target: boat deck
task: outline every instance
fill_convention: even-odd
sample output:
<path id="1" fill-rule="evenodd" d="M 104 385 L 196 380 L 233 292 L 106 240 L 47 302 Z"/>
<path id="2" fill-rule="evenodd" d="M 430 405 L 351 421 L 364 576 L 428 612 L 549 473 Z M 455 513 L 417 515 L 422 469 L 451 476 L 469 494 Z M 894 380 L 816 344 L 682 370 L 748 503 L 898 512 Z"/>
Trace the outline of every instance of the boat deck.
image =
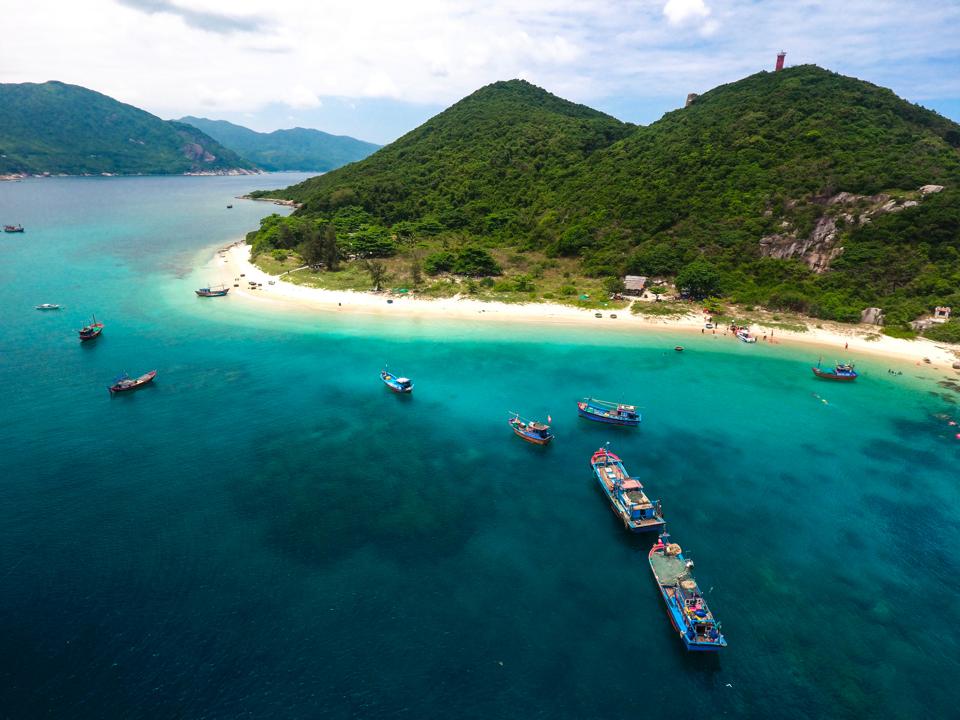
<path id="1" fill-rule="evenodd" d="M 650 555 L 650 561 L 656 575 L 662 585 L 674 585 L 689 574 L 684 561 L 676 556 L 669 556 L 664 553 L 657 552 Z"/>

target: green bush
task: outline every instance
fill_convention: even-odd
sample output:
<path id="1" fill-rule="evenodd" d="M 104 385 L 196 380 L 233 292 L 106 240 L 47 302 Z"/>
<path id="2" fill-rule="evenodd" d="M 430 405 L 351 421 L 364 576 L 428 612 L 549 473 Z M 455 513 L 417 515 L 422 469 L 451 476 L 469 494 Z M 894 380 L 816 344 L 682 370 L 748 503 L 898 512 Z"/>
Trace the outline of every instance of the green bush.
<path id="1" fill-rule="evenodd" d="M 960 320 L 954 319 L 942 324 L 933 325 L 923 332 L 924 337 L 940 342 L 956 343 L 960 343 Z"/>

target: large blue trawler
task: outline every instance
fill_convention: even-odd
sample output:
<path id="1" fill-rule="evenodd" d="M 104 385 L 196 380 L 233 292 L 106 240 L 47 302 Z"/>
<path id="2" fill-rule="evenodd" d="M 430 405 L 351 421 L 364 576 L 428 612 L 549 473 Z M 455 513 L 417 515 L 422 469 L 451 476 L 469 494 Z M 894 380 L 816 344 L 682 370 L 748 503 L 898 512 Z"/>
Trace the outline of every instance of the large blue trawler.
<path id="1" fill-rule="evenodd" d="M 578 402 L 578 414 L 582 417 L 593 421 L 616 425 L 634 427 L 639 425 L 641 417 L 635 406 L 599 400 L 592 398 L 586 398 Z"/>
<path id="2" fill-rule="evenodd" d="M 648 554 L 649 562 L 673 625 L 688 651 L 716 651 L 728 645 L 720 630 L 720 625 L 711 612 L 701 591 L 692 575 L 693 561 L 685 558 L 679 545 L 669 542 L 669 533 L 663 532 Z"/>
<path id="3" fill-rule="evenodd" d="M 637 478 L 629 476 L 620 458 L 602 447 L 592 455 L 591 463 L 594 473 L 609 501 L 614 512 L 631 532 L 642 532 L 660 530 L 665 526 L 660 501 L 651 501 L 645 493 L 642 485 Z"/>

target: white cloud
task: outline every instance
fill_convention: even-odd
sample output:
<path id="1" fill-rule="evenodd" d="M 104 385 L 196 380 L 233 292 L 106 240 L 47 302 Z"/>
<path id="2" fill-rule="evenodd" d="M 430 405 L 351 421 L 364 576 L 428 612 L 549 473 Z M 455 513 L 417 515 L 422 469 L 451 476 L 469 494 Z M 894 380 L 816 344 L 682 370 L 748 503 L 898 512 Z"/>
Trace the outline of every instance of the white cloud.
<path id="1" fill-rule="evenodd" d="M 663 14 L 671 25 L 677 26 L 693 22 L 705 21 L 709 16 L 711 12 L 710 8 L 705 4 L 703 0 L 668 0 L 663 7 Z"/>
<path id="2" fill-rule="evenodd" d="M 316 93 L 303 85 L 296 85 L 285 95 L 284 102 L 291 107 L 299 109 L 314 108 L 322 106 L 322 101 Z"/>
<path id="3" fill-rule="evenodd" d="M 811 62 L 886 85 L 912 100 L 960 95 L 960 3 L 847 0 L 841 5 L 823 0 L 747 3 L 737 0 L 461 0 L 454 4 L 444 0 L 352 0 L 348 3 L 318 3 L 314 0 L 272 0 L 268 16 L 261 0 L 86 0 L 82 3 L 35 0 L 4 7 L 5 25 L 18 28 L 0 43 L 0 82 L 61 80 L 87 86 L 166 117 L 214 111 L 240 113 L 275 107 L 278 124 L 290 110 L 318 109 L 323 98 L 388 98 L 413 103 L 446 105 L 490 82 L 520 76 L 574 101 L 590 103 L 602 98 L 677 99 L 773 66 L 776 51 L 784 47 L 792 64 Z"/>

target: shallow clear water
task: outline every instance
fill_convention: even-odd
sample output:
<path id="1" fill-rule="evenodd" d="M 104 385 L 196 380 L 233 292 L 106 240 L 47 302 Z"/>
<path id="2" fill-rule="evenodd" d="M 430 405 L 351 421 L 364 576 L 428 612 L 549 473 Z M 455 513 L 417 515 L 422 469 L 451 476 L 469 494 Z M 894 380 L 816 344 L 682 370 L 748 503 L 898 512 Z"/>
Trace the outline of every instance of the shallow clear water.
<path id="1" fill-rule="evenodd" d="M 348 316 L 275 313 L 226 299 L 197 299 L 191 292 L 202 278 L 191 270 L 205 249 L 240 236 L 277 207 L 231 199 L 249 189 L 287 184 L 292 176 L 258 178 L 61 179 L 0 184 L 0 222 L 23 222 L 26 234 L 0 236 L 0 305 L 3 309 L 0 428 L 5 463 L 0 480 L 0 706 L 3 717 L 288 717 L 633 718 L 651 713 L 672 717 L 943 717 L 955 711 L 950 679 L 960 675 L 960 581 L 956 427 L 958 396 L 912 365 L 893 378 L 881 361 L 854 357 L 864 375 L 851 387 L 815 381 L 809 370 L 813 352 L 791 347 L 746 346 L 726 338 Z M 730 643 L 720 658 L 688 656 L 673 633 L 645 560 L 652 538 L 629 536 L 615 519 L 588 468 L 589 454 L 606 441 L 664 505 L 673 537 L 697 560 L 697 575 Z M 608 428 L 577 419 L 574 401 L 584 395 L 638 402 L 645 416 L 640 430 Z M 541 449 L 518 441 L 507 427 L 508 410 L 554 419 L 555 444 Z M 159 368 L 155 386 L 111 399 L 105 388 L 119 371 L 139 372 Z M 414 397 L 394 397 L 376 376 L 386 362 L 417 382 Z M 107 326 L 101 339 L 80 346 L 75 331 L 95 312 Z M 32 310 L 41 301 L 66 305 L 59 313 Z"/>

